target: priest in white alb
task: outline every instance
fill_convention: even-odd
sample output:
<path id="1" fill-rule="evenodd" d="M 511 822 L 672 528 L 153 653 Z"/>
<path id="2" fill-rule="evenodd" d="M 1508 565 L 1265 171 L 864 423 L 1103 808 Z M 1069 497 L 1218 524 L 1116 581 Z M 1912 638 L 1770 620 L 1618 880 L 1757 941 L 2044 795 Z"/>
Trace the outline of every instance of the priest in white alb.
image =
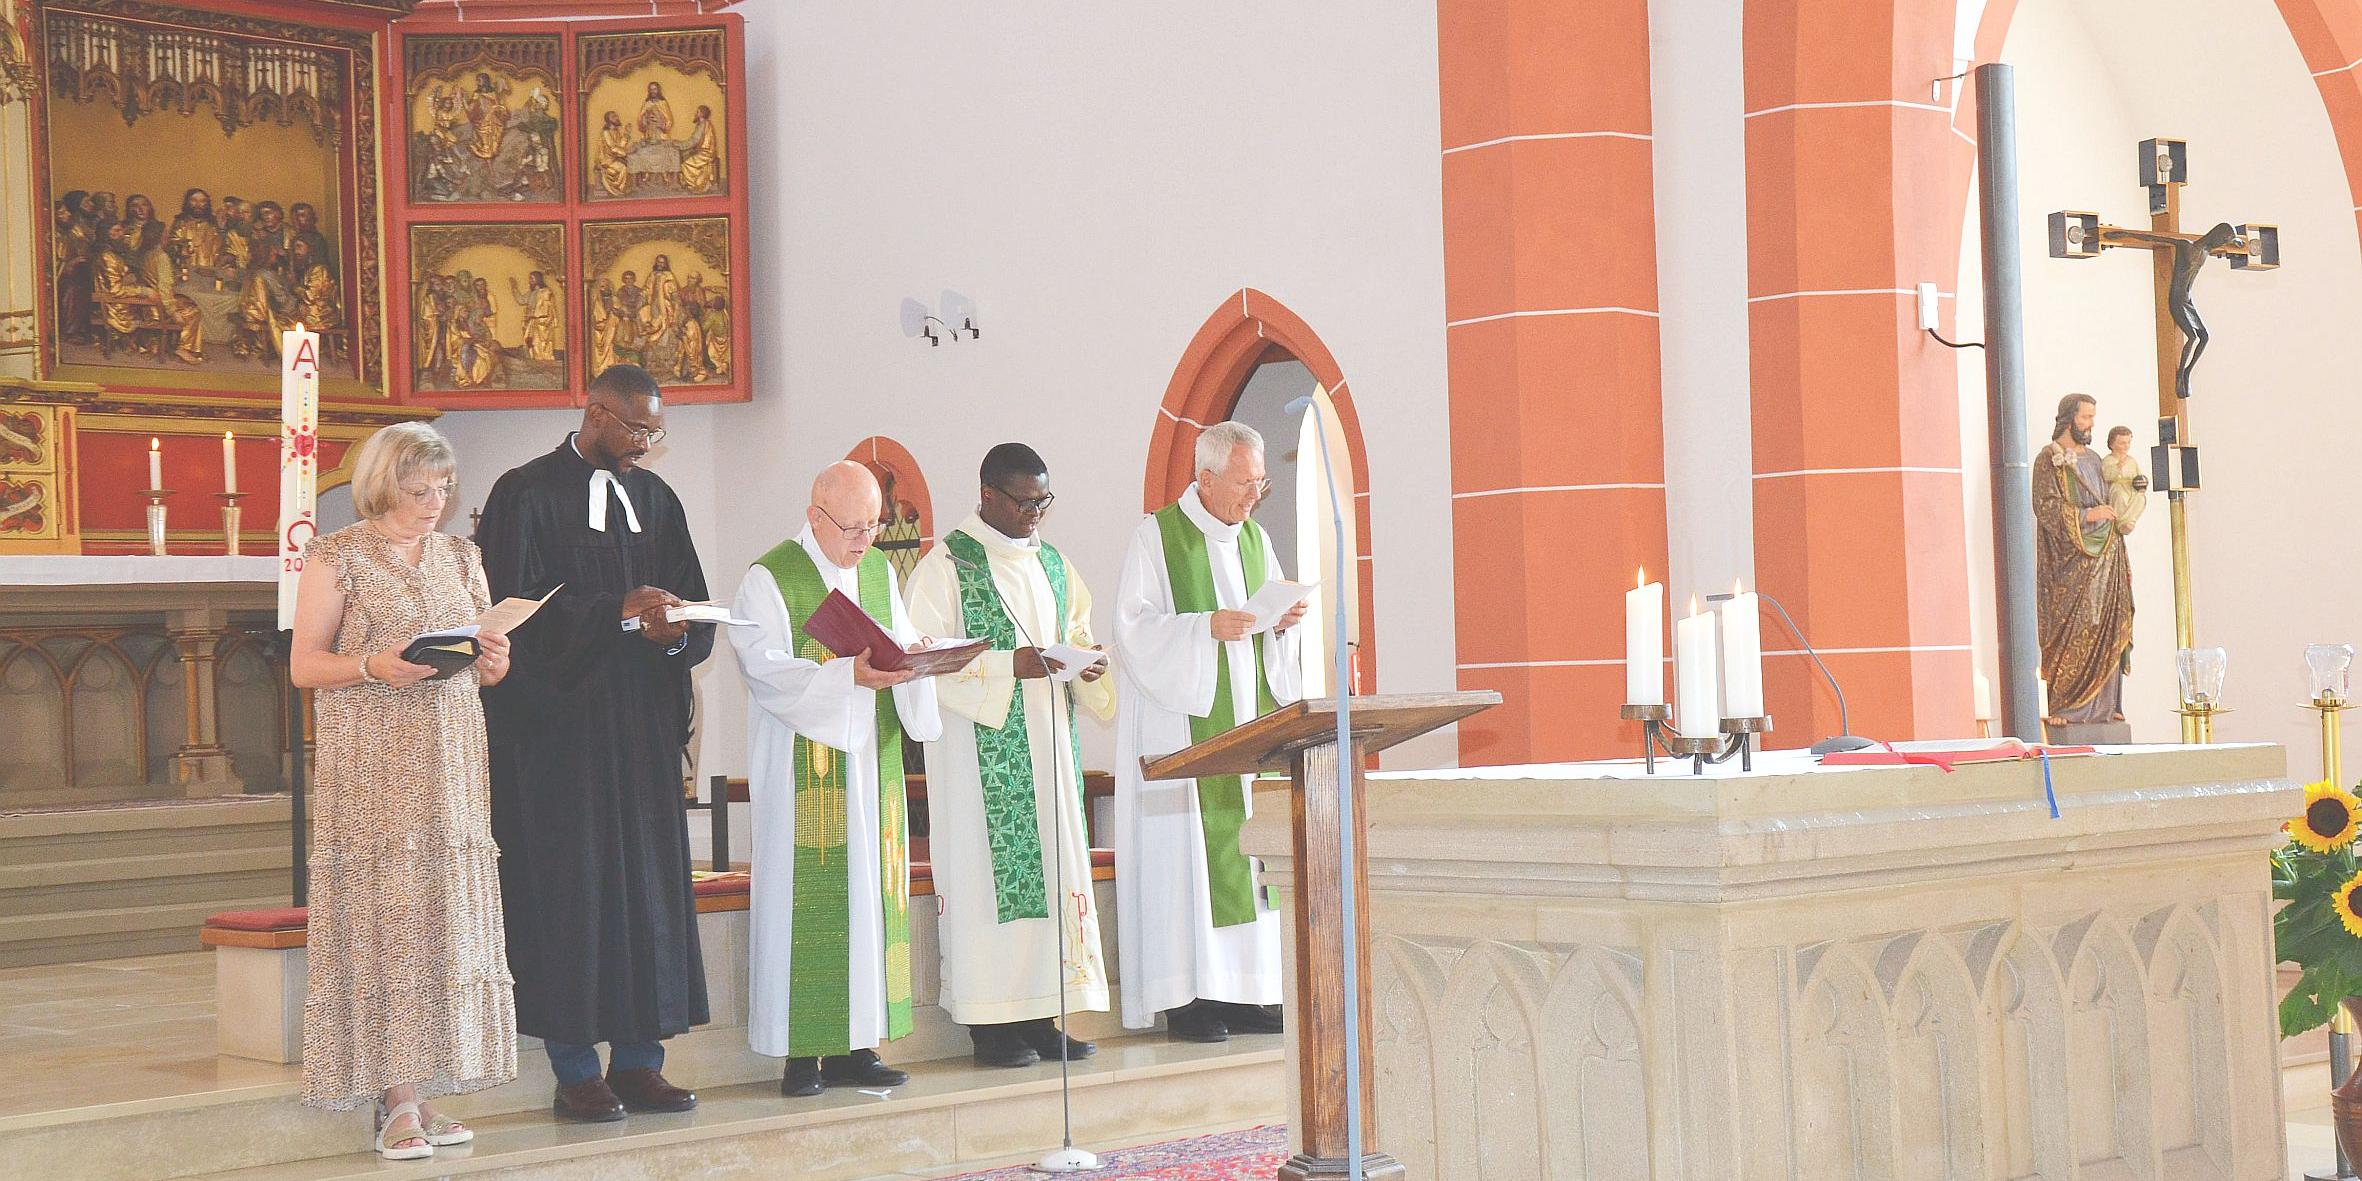
<path id="1" fill-rule="evenodd" d="M 910 576 L 909 607 L 913 623 L 925 635 L 989 640 L 992 648 L 966 669 L 937 679 L 944 735 L 927 746 L 930 860 L 941 917 L 942 1007 L 970 1030 L 978 1065 L 1023 1068 L 1047 1059 L 1088 1057 L 1095 1047 L 1065 1034 L 1053 1020 L 1077 1010 L 1106 1011 L 1109 1000 L 1084 816 L 1077 707 L 1106 720 L 1114 711 L 1114 683 L 1102 658 L 1086 664 L 1080 650 L 1096 650 L 1089 622 L 1092 599 L 1079 570 L 1037 532 L 1054 499 L 1046 464 L 1024 443 L 992 447 L 981 464 L 978 511 L 920 560 Z M 1064 644 L 1071 668 L 1044 651 Z"/>
<path id="2" fill-rule="evenodd" d="M 1170 754 L 1252 720 L 1300 696 L 1299 647 L 1294 628 L 1306 612 L 1301 602 L 1260 634 L 1245 603 L 1267 582 L 1285 577 L 1269 538 L 1249 516 L 1268 488 L 1261 435 L 1242 423 L 1224 422 L 1207 429 L 1196 442 L 1196 480 L 1175 503 L 1152 514 L 1135 529 L 1124 561 L 1114 618 L 1114 650 L 1122 682 L 1116 765 L 1116 858 L 1122 1014 L 1126 1027 L 1146 1028 L 1163 1013 L 1171 1037 L 1217 1043 L 1231 1034 L 1279 1032 L 1282 987 L 1281 918 L 1257 885 L 1255 866 L 1239 849 L 1238 833 L 1253 803 L 1243 776 L 1144 781 L 1139 759 Z"/>
<path id="3" fill-rule="evenodd" d="M 882 526 L 881 489 L 866 468 L 847 460 L 825 468 L 814 483 L 804 531 L 761 557 L 745 574 L 733 611 L 756 625 L 728 627 L 749 692 L 749 772 L 753 819 L 749 1041 L 756 1053 L 787 1058 L 780 1089 L 789 1096 L 818 1095 L 826 1086 L 891 1087 L 908 1079 L 880 1059 L 876 1047 L 911 1030 L 908 845 L 902 739 L 933 740 L 941 734 L 934 679 L 872 668 L 866 653 L 838 658 L 804 633 L 804 624 L 832 590 L 851 598 L 906 648 L 920 641 L 902 605 L 892 566 L 873 544 Z"/>

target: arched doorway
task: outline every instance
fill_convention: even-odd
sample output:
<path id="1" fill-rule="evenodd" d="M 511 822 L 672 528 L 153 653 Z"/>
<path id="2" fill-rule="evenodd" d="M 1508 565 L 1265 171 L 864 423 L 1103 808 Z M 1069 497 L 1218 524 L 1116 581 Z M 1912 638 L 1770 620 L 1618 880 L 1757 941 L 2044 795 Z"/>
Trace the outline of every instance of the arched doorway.
<path id="1" fill-rule="evenodd" d="M 1235 418 L 1265 434 L 1273 491 L 1256 515 L 1297 577 L 1321 581 L 1321 616 L 1331 608 L 1330 594 L 1345 593 L 1354 691 L 1373 692 L 1377 685 L 1367 459 L 1347 380 L 1329 349 L 1300 317 L 1264 292 L 1245 288 L 1231 295 L 1194 335 L 1168 385 L 1149 449 L 1144 486 L 1144 510 L 1153 511 L 1177 498 L 1195 478 L 1195 440 L 1208 424 Z M 1328 483 L 1309 413 L 1288 407 L 1307 395 L 1321 401 L 1338 499 L 1350 503 L 1343 543 L 1353 562 L 1351 586 L 1338 588 L 1329 572 L 1337 541 L 1332 530 Z M 1308 684 L 1325 687 L 1330 677 L 1323 660 L 1309 659 Z M 1325 645 L 1314 642 L 1306 650 L 1317 653 Z M 1316 629 L 1307 638 L 1325 639 Z"/>
<path id="2" fill-rule="evenodd" d="M 913 457 L 905 447 L 887 436 L 873 436 L 858 443 L 845 457 L 867 467 L 881 486 L 884 528 L 875 544 L 886 553 L 898 576 L 904 580 L 936 537 L 928 484 Z"/>

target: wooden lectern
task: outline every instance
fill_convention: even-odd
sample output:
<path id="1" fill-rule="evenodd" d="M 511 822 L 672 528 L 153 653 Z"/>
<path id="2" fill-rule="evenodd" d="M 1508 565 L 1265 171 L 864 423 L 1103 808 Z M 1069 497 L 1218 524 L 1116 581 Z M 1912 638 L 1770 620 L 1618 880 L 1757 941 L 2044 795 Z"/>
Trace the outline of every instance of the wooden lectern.
<path id="1" fill-rule="evenodd" d="M 1301 1148 L 1277 1173 L 1281 1181 L 1308 1181 L 1349 1176 L 1347 1102 L 1359 1102 L 1365 1131 L 1362 1173 L 1373 1181 L 1404 1178 L 1403 1165 L 1371 1147 L 1374 1129 L 1370 1062 L 1374 1031 L 1370 1001 L 1366 857 L 1363 852 L 1363 771 L 1369 755 L 1481 712 L 1502 701 L 1498 692 L 1481 692 L 1350 697 L 1350 752 L 1337 750 L 1337 699 L 1299 701 L 1172 755 L 1142 761 L 1144 779 L 1156 780 L 1261 774 L 1286 768 L 1292 777 L 1295 972 L 1288 1011 L 1301 1073 L 1296 1119 Z M 1346 1095 L 1342 906 L 1339 840 L 1341 775 L 1350 779 L 1356 842 L 1351 874 L 1357 913 L 1365 916 L 1356 938 L 1360 999 L 1361 1095 Z"/>

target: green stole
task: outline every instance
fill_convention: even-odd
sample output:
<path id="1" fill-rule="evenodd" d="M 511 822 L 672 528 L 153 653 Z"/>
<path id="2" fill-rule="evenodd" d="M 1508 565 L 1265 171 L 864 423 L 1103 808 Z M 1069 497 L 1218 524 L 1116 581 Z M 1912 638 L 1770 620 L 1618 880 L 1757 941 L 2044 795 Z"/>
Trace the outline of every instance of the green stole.
<path id="1" fill-rule="evenodd" d="M 1251 923 L 1256 918 L 1252 864 L 1239 848 L 1239 834 L 1245 820 L 1245 776 L 1208 776 L 1196 780 L 1207 867 L 1208 894 L 1213 926 L 1222 927 Z M 1175 613 L 1198 613 L 1219 610 L 1204 533 L 1176 503 L 1156 512 Z M 1222 643 L 1207 637 L 1216 649 L 1217 683 L 1210 714 L 1188 719 L 1193 746 L 1236 727 L 1227 653 Z M 1238 546 L 1245 589 L 1251 597 L 1266 580 L 1267 538 L 1250 518 L 1239 532 Z M 1250 637 L 1255 652 L 1257 717 L 1277 709 L 1269 688 L 1260 637 Z"/>
<path id="2" fill-rule="evenodd" d="M 850 908 L 847 857 L 847 771 L 841 752 L 798 736 L 792 745 L 795 843 L 790 988 L 789 1054 L 798 1058 L 849 1053 L 850 982 L 845 951 L 849 942 Z M 877 692 L 876 711 L 880 882 L 888 1040 L 908 1035 L 912 1028 L 909 917 L 908 847 L 902 729 L 891 692 Z M 774 548 L 755 563 L 770 572 L 785 604 L 797 657 L 823 663 L 834 655 L 803 632 L 804 625 L 831 590 L 801 543 L 792 539 Z M 890 630 L 893 616 L 889 566 L 882 550 L 871 548 L 858 566 L 859 606 Z"/>
<path id="3" fill-rule="evenodd" d="M 998 729 L 977 725 L 974 730 L 999 923 L 1048 917 L 1035 777 L 1023 682 L 1018 683 L 1004 723 Z M 968 639 L 986 639 L 995 651 L 1012 651 L 1020 646 L 1018 632 L 993 581 L 989 555 L 981 542 L 963 531 L 954 531 L 943 539 L 959 578 L 963 632 Z M 1052 593 L 1059 633 L 1045 638 L 1052 643 L 1063 642 L 1068 609 L 1068 566 L 1059 552 L 1044 542 L 1037 553 Z M 1073 752 L 1066 765 L 1074 774 L 1078 802 L 1081 755 L 1070 693 L 1067 697 L 1067 728 Z M 1081 825 L 1079 811 L 1071 823 Z"/>

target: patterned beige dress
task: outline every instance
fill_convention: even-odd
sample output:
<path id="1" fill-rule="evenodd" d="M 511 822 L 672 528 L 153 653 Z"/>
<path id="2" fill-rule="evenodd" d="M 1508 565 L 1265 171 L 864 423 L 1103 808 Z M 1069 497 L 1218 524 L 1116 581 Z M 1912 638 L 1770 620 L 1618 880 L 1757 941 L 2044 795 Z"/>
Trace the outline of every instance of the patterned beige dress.
<path id="1" fill-rule="evenodd" d="M 500 1085 L 518 1073 L 512 983 L 505 953 L 496 848 L 489 825 L 488 761 L 477 671 L 471 667 L 450 678 L 407 686 L 359 685 L 316 692 L 317 754 L 303 1059 L 303 1102 L 340 1111 L 369 1105 L 388 1087 L 416 1083 L 422 1099 Z M 407 565 L 383 536 L 363 522 L 320 537 L 307 546 L 307 560 L 333 562 L 345 604 L 333 651 L 355 660 L 429 630 L 465 625 L 489 603 L 478 551 L 470 540 L 428 533 L 418 567 Z"/>

